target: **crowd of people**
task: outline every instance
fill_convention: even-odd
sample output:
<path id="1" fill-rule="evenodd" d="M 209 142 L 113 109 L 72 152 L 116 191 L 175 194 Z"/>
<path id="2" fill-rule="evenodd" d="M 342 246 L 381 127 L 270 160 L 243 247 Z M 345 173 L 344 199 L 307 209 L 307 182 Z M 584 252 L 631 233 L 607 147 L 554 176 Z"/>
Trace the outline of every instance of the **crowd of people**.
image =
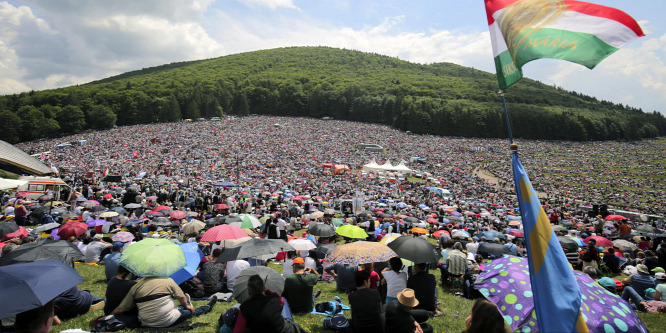
<path id="1" fill-rule="evenodd" d="M 427 318 L 443 314 L 436 301 L 439 290 L 459 290 L 462 297 L 477 298 L 473 283 L 485 262 L 504 254 L 525 255 L 525 246 L 514 192 L 508 151 L 499 140 L 452 138 L 408 134 L 380 125 L 313 119 L 254 116 L 211 122 L 186 122 L 129 126 L 52 140 L 22 143 L 18 145 L 58 171 L 60 177 L 72 185 L 71 199 L 48 210 L 59 224 L 71 219 L 83 222 L 99 221 L 101 213 L 113 208 L 120 213 L 95 226 L 79 236 L 67 239 L 81 250 L 80 262 L 104 264 L 108 285 L 104 304 L 99 297 L 75 288 L 54 300 L 57 319 L 72 318 L 60 308 L 80 309 L 76 316 L 103 306 L 105 315 L 112 314 L 128 326 L 168 327 L 211 311 L 219 297 L 234 292 L 236 278 L 247 268 L 266 264 L 265 259 L 247 258 L 222 261 L 226 245 L 201 241 L 206 228 L 224 223 L 216 219 L 232 214 L 247 213 L 262 219 L 262 224 L 247 233 L 252 237 L 275 239 L 303 238 L 319 245 L 352 241 L 341 237 L 314 237 L 305 231 L 300 236 L 293 231 L 320 224 L 360 226 L 367 234 L 367 241 L 378 241 L 393 234 L 411 235 L 412 227 L 424 227 L 428 233 L 413 236 L 436 239 L 442 258 L 438 264 L 417 263 L 407 268 L 399 257 L 360 266 L 331 262 L 315 251 L 278 255 L 285 280 L 283 293 L 267 289 L 263 276 L 251 275 L 246 286 L 250 299 L 219 317 L 222 332 L 302 332 L 290 315 L 326 311 L 324 304 L 318 310 L 316 283 L 335 279 L 337 292 L 348 295 L 352 332 L 432 332 Z M 565 143 L 521 142 L 522 160 L 559 236 L 577 243 L 577 247 L 562 245 L 572 266 L 600 279 L 602 275 L 629 270 L 620 295 L 641 311 L 659 307 L 664 295 L 663 269 L 666 265 L 662 220 L 640 220 L 639 215 L 664 214 L 666 197 L 659 180 L 666 176 L 661 160 L 664 152 L 662 140 L 633 143 Z M 176 243 L 196 242 L 204 255 L 194 282 L 178 285 L 166 276 L 138 280 L 118 262 L 123 250 L 147 237 L 166 238 Z M 509 329 L 494 303 L 478 299 L 467 322 L 467 332 L 499 331 Z M 360 171 L 367 161 L 409 161 L 412 156 L 423 158 L 409 167 L 430 175 L 426 178 L 390 177 Z M 4 199 L 5 214 L 21 225 L 30 225 L 31 213 L 48 202 L 32 202 L 7 195 Z M 589 214 L 586 205 L 605 203 L 639 212 L 632 221 L 607 220 L 605 216 Z M 54 238 L 58 235 L 42 234 L 7 239 L 2 256 L 38 238 Z M 342 200 L 361 197 L 363 212 L 354 212 L 338 204 Z M 188 298 L 200 290 L 210 303 L 195 309 Z M 598 246 L 587 237 L 623 240 L 629 244 Z M 382 154 L 357 148 L 359 143 L 376 143 L 387 149 Z M 323 163 L 347 164 L 353 172 L 336 174 Z M 153 223 L 153 212 L 166 205 L 167 223 Z M 131 232 L 133 241 L 113 242 L 107 234 Z M 187 233 L 187 225 L 198 218 L 209 227 Z M 429 186 L 444 187 L 455 196 L 446 197 L 432 191 Z M 86 143 L 56 150 L 57 143 L 82 140 Z M 183 211 L 186 217 L 169 219 L 169 211 Z M 101 174 L 120 176 L 114 183 L 105 182 Z M 430 269 L 442 272 L 438 283 Z M 344 303 L 339 298 L 332 307 Z M 94 199 L 96 205 L 84 205 Z"/>

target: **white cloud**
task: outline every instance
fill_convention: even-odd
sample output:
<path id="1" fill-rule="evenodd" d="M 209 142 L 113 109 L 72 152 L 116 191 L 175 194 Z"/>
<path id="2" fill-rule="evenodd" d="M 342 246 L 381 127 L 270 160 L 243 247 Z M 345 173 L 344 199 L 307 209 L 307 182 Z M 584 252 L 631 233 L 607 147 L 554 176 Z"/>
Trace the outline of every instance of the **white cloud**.
<path id="1" fill-rule="evenodd" d="M 286 8 L 299 10 L 299 8 L 293 4 L 293 0 L 237 0 L 250 6 L 261 7 L 266 7 L 272 10 L 276 10 L 276 9 L 281 7 Z"/>

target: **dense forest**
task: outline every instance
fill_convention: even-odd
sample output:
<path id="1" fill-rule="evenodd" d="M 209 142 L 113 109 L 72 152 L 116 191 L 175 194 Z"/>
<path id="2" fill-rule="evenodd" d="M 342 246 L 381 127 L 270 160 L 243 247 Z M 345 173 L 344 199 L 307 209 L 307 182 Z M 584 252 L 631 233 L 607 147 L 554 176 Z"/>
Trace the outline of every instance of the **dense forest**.
<path id="1" fill-rule="evenodd" d="M 169 64 L 130 72 L 82 85 L 56 89 L 0 96 L 0 139 L 13 143 L 33 139 L 139 123 L 163 122 L 231 115 L 265 114 L 289 116 L 323 117 L 387 124 L 406 131 L 451 136 L 507 138 L 502 106 L 495 74 L 449 63 L 417 64 L 382 55 L 325 47 L 291 47 L 236 54 L 213 59 Z M 639 109 L 604 101 L 525 78 L 505 92 L 514 137 L 534 139 L 567 140 L 633 140 L 666 135 L 666 118 L 658 112 L 646 113 Z"/>

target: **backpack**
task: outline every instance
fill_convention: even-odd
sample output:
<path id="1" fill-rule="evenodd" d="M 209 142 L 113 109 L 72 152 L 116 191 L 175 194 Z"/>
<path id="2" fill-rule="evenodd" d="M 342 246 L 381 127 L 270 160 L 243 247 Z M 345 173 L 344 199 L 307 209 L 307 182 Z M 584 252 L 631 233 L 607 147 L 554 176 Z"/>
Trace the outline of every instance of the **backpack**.
<path id="1" fill-rule="evenodd" d="M 332 301 L 328 301 L 328 302 L 319 303 L 315 305 L 315 311 L 320 313 L 324 313 L 328 315 L 335 315 L 341 312 L 342 312 L 342 308 L 340 304 L 336 302 Z"/>
<path id="2" fill-rule="evenodd" d="M 49 223 L 53 223 L 54 221 L 52 217 L 52 216 L 47 213 L 44 213 L 41 218 L 39 222 L 40 225 L 48 224 Z"/>
<path id="3" fill-rule="evenodd" d="M 348 332 L 350 329 L 350 323 L 348 319 L 343 316 L 339 315 L 340 316 L 327 317 L 323 319 L 322 325 L 325 330 L 332 330 L 336 332 Z"/>
<path id="4" fill-rule="evenodd" d="M 180 284 L 180 286 L 183 292 L 189 294 L 193 298 L 200 298 L 205 296 L 204 288 L 203 284 L 199 278 L 193 277 Z"/>
<path id="5" fill-rule="evenodd" d="M 94 326 L 92 330 L 94 332 L 114 332 L 124 330 L 126 327 L 125 323 L 119 320 L 113 315 L 109 315 L 107 316 L 101 317 L 95 320 L 93 323 Z"/>

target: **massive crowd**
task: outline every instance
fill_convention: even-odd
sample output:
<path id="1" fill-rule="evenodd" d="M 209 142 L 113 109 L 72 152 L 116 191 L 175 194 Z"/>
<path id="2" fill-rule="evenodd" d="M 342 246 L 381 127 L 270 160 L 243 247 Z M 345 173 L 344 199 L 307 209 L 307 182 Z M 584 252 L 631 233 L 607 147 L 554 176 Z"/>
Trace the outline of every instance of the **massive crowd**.
<path id="1" fill-rule="evenodd" d="M 71 184 L 75 193 L 68 202 L 81 220 L 94 220 L 96 213 L 81 204 L 93 199 L 110 209 L 136 203 L 139 207 L 112 219 L 119 229 L 123 224 L 137 239 L 160 234 L 158 228 L 130 227 L 126 222 L 148 216 L 149 210 L 161 205 L 187 212 L 188 219 L 213 220 L 218 214 L 247 213 L 267 217 L 267 226 L 253 231 L 267 238 L 286 238 L 286 232 L 317 222 L 333 223 L 332 216 L 347 217 L 339 222 L 363 226 L 372 242 L 394 232 L 403 233 L 414 227 L 425 227 L 430 237 L 437 237 L 444 258 L 439 266 L 443 284 L 460 289 L 463 296 L 472 297 L 474 278 L 486 260 L 502 253 L 524 255 L 515 195 L 513 188 L 508 140 L 452 138 L 404 133 L 382 125 L 315 119 L 254 116 L 216 121 L 137 125 L 49 140 L 22 143 L 17 146 L 58 170 L 59 176 Z M 661 179 L 666 177 L 663 163 L 664 141 L 655 140 L 636 143 L 599 142 L 587 143 L 518 142 L 521 159 L 553 223 L 562 226 L 557 233 L 569 239 L 596 236 L 626 240 L 635 245 L 631 251 L 612 255 L 585 256 L 594 246 L 566 254 L 573 266 L 595 275 L 600 266 L 619 271 L 622 267 L 637 267 L 634 280 L 647 281 L 639 274 L 655 275 L 655 268 L 664 267 L 661 234 L 664 221 L 646 219 L 646 214 L 663 215 L 666 205 Z M 416 264 L 407 275 L 397 257 L 388 261 L 388 267 L 359 267 L 332 263 L 318 268 L 316 254 L 303 252 L 303 258 L 290 253 L 284 260 L 284 269 L 293 268 L 293 275 L 310 277 L 284 284 L 298 292 L 284 293 L 291 307 L 306 304 L 304 312 L 316 310 L 310 296 L 318 279 L 337 278 L 338 290 L 360 292 L 358 297 L 349 296 L 353 319 L 355 310 L 384 303 L 387 325 L 418 331 L 432 331 L 425 319 L 441 314 L 436 305 L 437 283 L 424 265 Z M 159 291 L 169 295 L 169 316 L 157 318 L 150 314 L 166 304 L 151 304 L 149 309 L 139 307 L 139 321 L 165 327 L 211 311 L 216 300 L 196 310 L 178 287 L 160 280 L 141 284 L 141 291 L 128 281 L 130 273 L 115 264 L 116 271 L 106 275 L 119 288 L 139 299 Z M 263 289 L 265 281 L 250 276 L 247 287 L 251 300 L 240 306 L 238 326 L 270 331 L 299 332 L 298 325 L 271 317 L 283 309 L 285 300 Z M 183 232 L 179 219 L 174 219 L 172 241 L 198 241 L 210 262 L 199 270 L 205 277 L 226 275 L 226 284 L 218 278 L 207 291 L 233 291 L 233 277 L 252 264 L 243 260 L 230 261 L 218 268 L 211 265 L 222 252 L 201 242 L 201 234 Z M 428 176 L 423 179 L 360 172 L 370 160 L 393 162 L 408 161 L 419 156 L 420 162 L 407 163 L 411 169 Z M 82 260 L 99 261 L 101 251 L 119 252 L 128 245 L 105 243 L 100 235 L 89 234 L 70 241 L 94 250 Z M 589 214 L 586 206 L 606 204 L 636 212 L 629 225 Z M 483 331 L 480 318 L 502 318 L 498 313 L 478 310 L 489 305 L 478 301 L 468 322 L 468 332 Z M 134 305 L 132 298 L 118 299 L 116 306 L 104 312 L 121 316 Z M 358 331 L 375 327 L 370 324 L 379 312 L 356 312 L 368 322 L 351 321 Z M 360 196 L 365 214 L 354 214 L 349 207 L 335 203 Z M 626 292 L 622 297 L 633 302 L 638 309 L 645 309 L 644 296 Z M 340 175 L 323 166 L 328 163 L 349 165 L 351 172 Z M 383 145 L 385 152 L 370 152 L 358 147 L 362 142 Z M 268 306 L 276 309 L 265 318 L 257 314 L 256 306 Z M 449 198 L 432 191 L 430 187 L 447 188 L 454 196 Z M 378 289 L 379 275 L 386 286 L 381 296 L 365 289 Z M 86 144 L 56 149 L 61 142 L 82 142 Z M 120 177 L 113 182 L 102 181 L 107 172 Z M 499 245 L 504 251 L 484 251 L 488 244 Z M 264 319 L 281 327 L 255 326 Z M 490 324 L 504 328 L 502 321 L 485 320 Z M 650 232 L 637 233 L 639 227 L 650 228 Z M 182 305 L 175 309 L 172 298 Z M 625 284 L 633 290 L 631 278 Z M 459 230 L 464 236 L 453 237 Z"/>

